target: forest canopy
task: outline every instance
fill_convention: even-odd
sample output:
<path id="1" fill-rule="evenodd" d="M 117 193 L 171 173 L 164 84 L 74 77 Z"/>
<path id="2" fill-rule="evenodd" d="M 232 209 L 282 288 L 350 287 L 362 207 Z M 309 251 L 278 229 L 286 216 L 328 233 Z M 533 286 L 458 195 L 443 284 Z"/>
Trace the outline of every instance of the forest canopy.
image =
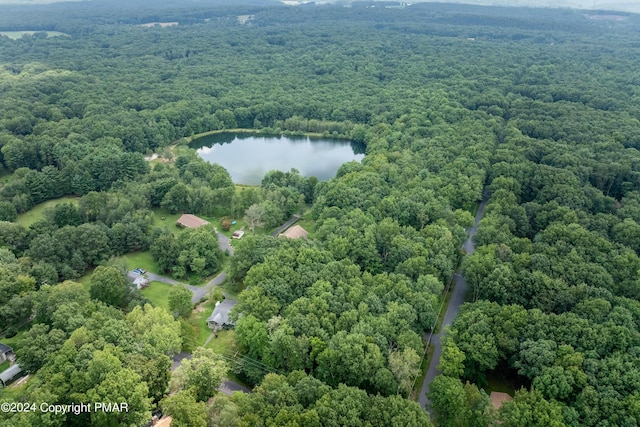
<path id="1" fill-rule="evenodd" d="M 431 384 L 431 411 L 438 425 L 634 425 L 640 423 L 640 277 L 640 109 L 639 94 L 640 20 L 636 15 L 426 4 L 392 8 L 360 2 L 350 6 L 271 6 L 248 4 L 163 8 L 92 8 L 85 4 L 0 9 L 0 31 L 35 31 L 16 39 L 0 36 L 0 327 L 7 338 L 19 333 L 17 360 L 32 377 L 15 395 L 2 393 L 4 401 L 34 401 L 55 404 L 121 399 L 131 402 L 130 412 L 118 414 L 0 414 L 4 425 L 142 425 L 160 407 L 184 425 L 429 425 L 428 415 L 412 400 L 427 336 L 436 326 L 444 289 L 460 266 L 470 288 L 469 298 L 443 341 L 442 374 Z M 270 171 L 257 187 L 237 188 L 224 168 L 201 160 L 186 142 L 194 134 L 238 128 L 271 135 L 311 133 L 349 139 L 367 147 L 363 161 L 346 163 L 326 182 L 291 171 Z M 155 305 L 128 282 L 118 256 L 145 253 L 161 274 L 196 283 L 224 270 L 228 288 L 236 292 L 234 355 L 193 348 L 194 334 L 185 318 L 193 308 L 184 289 L 172 293 L 170 310 Z M 185 231 L 167 227 L 160 216 L 191 213 L 229 225 L 232 217 L 247 222 L 246 236 L 225 252 L 213 225 Z M 302 213 L 313 229 L 308 240 L 279 239 L 269 234 L 292 215 Z M 514 380 L 513 401 L 493 412 L 487 395 L 498 372 Z M 466 255 L 460 250 L 484 193 L 490 197 L 475 237 L 476 253 Z M 226 374 L 255 387 L 253 393 L 225 397 L 216 392 Z M 172 358 L 182 351 L 193 352 L 193 359 L 172 371 Z M 170 26 L 140 26 L 152 22 L 178 22 Z M 148 161 L 151 153 L 161 154 L 163 161 Z M 36 218 L 24 219 L 49 202 Z"/>

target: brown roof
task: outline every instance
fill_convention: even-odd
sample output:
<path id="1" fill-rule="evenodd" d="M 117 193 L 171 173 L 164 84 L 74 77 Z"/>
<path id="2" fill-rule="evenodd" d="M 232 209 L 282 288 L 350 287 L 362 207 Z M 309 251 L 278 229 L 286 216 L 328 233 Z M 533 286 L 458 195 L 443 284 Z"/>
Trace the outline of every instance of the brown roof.
<path id="1" fill-rule="evenodd" d="M 305 229 L 298 225 L 294 225 L 294 226 L 288 229 L 283 233 L 280 235 L 282 236 L 293 239 L 300 238 L 307 238 L 308 233 Z"/>
<path id="2" fill-rule="evenodd" d="M 193 228 L 198 228 L 204 225 L 210 224 L 209 222 L 194 215 L 190 214 L 184 214 L 178 219 L 176 224 L 184 227 Z"/>
<path id="3" fill-rule="evenodd" d="M 514 399 L 509 395 L 509 394 L 501 392 L 491 392 L 490 397 L 493 407 L 496 411 L 500 409 L 505 401 L 510 401 Z"/>

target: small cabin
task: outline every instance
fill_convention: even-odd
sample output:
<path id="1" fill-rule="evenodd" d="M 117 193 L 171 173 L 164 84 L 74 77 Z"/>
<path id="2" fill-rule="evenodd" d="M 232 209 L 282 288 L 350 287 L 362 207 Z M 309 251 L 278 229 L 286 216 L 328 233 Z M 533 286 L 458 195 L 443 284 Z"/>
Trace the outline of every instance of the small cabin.
<path id="1" fill-rule="evenodd" d="M 214 330 L 223 328 L 224 327 L 230 327 L 235 324 L 229 317 L 231 309 L 237 304 L 237 301 L 229 299 L 225 299 L 221 302 L 217 301 L 214 309 L 211 315 L 207 320 L 208 327 Z"/>
<path id="2" fill-rule="evenodd" d="M 176 226 L 184 228 L 192 228 L 196 229 L 202 226 L 209 224 L 209 222 L 203 219 L 191 214 L 184 214 L 176 221 Z"/>
<path id="3" fill-rule="evenodd" d="M 308 232 L 302 227 L 298 225 L 293 225 L 295 226 L 291 227 L 284 232 L 280 234 L 280 237 L 285 237 L 291 239 L 295 239 L 302 238 L 307 239 Z"/>

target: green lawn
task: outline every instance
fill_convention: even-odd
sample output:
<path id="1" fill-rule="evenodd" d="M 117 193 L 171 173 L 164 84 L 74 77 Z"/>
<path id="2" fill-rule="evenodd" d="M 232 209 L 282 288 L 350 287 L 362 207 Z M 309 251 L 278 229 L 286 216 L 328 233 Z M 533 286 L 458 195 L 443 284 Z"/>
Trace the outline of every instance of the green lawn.
<path id="1" fill-rule="evenodd" d="M 78 204 L 78 197 L 63 197 L 61 198 L 55 199 L 44 202 L 37 205 L 28 211 L 19 215 L 16 221 L 26 227 L 27 227 L 39 220 L 44 218 L 43 214 L 46 208 L 53 208 L 58 204 L 71 202 L 76 205 Z"/>
<path id="2" fill-rule="evenodd" d="M 167 284 L 159 282 L 154 281 L 151 282 L 149 287 L 142 289 L 142 294 L 151 301 L 152 305 L 156 307 L 161 307 L 169 311 L 168 300 L 168 293 L 172 285 Z"/>
<path id="3" fill-rule="evenodd" d="M 9 362 L 8 360 L 1 363 L 0 364 L 0 372 L 2 372 L 8 368 L 10 367 L 10 360 Z"/>
<path id="4" fill-rule="evenodd" d="M 89 293 L 90 289 L 90 280 L 94 270 L 93 268 L 89 270 L 84 274 L 84 275 L 74 281 L 78 283 L 82 284 Z"/>
<path id="5" fill-rule="evenodd" d="M 152 255 L 150 251 L 139 251 L 126 254 L 121 257 L 126 259 L 128 271 L 137 268 L 142 268 L 151 272 L 159 273 L 159 268 L 157 264 L 153 259 Z"/>
<path id="6" fill-rule="evenodd" d="M 211 341 L 207 344 L 206 348 L 212 349 L 217 353 L 223 354 L 237 351 L 237 346 L 235 340 L 235 332 L 232 328 L 231 330 L 222 330 L 218 332 L 218 336 L 211 339 Z"/>
<path id="7" fill-rule="evenodd" d="M 175 225 L 178 219 L 182 214 L 178 213 L 174 215 L 167 210 L 162 208 L 153 208 L 152 211 L 154 213 L 153 226 L 157 228 L 163 228 L 165 227 L 174 232 L 179 232 L 183 230 Z"/>
<path id="8" fill-rule="evenodd" d="M 212 330 L 208 326 L 206 320 L 211 314 L 215 305 L 209 301 L 204 304 L 204 310 L 199 312 L 193 312 L 190 318 L 190 322 L 196 327 L 198 336 L 197 341 L 197 345 L 199 346 L 203 345 L 206 340 L 209 336 Z"/>
<path id="9" fill-rule="evenodd" d="M 9 346 L 13 348 L 15 354 L 20 347 L 19 343 L 18 342 L 24 335 L 26 331 L 27 330 L 21 330 L 14 336 L 10 338 L 0 338 L 0 342 Z M 28 323 L 25 327 L 29 330 L 30 326 Z"/>

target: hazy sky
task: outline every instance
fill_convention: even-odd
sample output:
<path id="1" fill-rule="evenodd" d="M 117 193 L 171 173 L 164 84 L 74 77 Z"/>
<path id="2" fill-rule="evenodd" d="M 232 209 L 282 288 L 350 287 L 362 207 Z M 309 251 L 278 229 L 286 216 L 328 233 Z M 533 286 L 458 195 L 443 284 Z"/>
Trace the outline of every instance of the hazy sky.
<path id="1" fill-rule="evenodd" d="M 397 0 L 412 3 L 427 1 L 450 3 L 461 3 L 485 5 L 514 6 L 545 7 L 567 7 L 572 8 L 595 9 L 630 11 L 640 13 L 640 0 Z M 5 4 L 39 4 L 52 3 L 60 1 L 75 1 L 73 0 L 0 0 L 0 5 Z M 324 3 L 332 1 L 330 0 L 319 0 Z M 233 4 L 233 0 L 229 0 L 229 4 Z M 159 0 L 159 4 L 163 1 Z"/>

